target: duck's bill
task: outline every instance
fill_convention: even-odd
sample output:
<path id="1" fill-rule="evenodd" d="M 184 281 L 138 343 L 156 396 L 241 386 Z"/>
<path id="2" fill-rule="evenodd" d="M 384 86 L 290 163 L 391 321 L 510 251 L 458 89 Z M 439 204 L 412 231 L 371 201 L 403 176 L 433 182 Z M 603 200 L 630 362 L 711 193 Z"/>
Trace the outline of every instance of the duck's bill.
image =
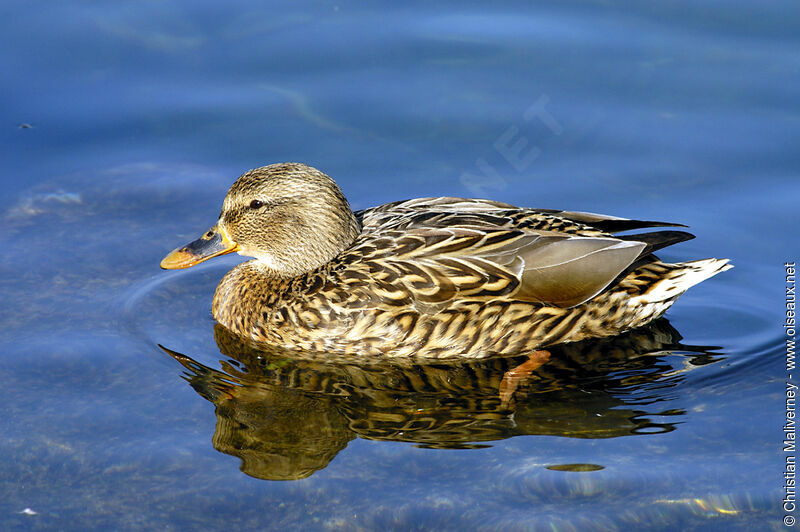
<path id="1" fill-rule="evenodd" d="M 164 258 L 160 264 L 161 268 L 166 269 L 179 269 L 191 267 L 213 257 L 237 251 L 238 247 L 235 243 L 228 239 L 226 235 L 215 226 L 200 238 L 182 247 L 175 249 Z"/>

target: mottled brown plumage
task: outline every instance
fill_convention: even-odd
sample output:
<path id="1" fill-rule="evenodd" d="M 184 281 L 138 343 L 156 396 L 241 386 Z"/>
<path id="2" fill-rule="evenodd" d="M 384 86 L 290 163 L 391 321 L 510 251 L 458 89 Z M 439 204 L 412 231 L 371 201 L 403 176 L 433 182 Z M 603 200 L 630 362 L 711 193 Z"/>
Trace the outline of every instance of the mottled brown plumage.
<path id="1" fill-rule="evenodd" d="M 165 268 L 185 267 L 219 254 L 234 251 L 257 258 L 236 267 L 223 278 L 214 294 L 213 313 L 215 320 L 237 334 L 272 345 L 311 352 L 398 357 L 479 357 L 500 354 L 517 354 L 558 343 L 613 335 L 642 325 L 659 316 L 689 287 L 729 267 L 726 260 L 711 259 L 675 264 L 662 263 L 651 254 L 658 248 L 693 237 L 681 231 L 661 231 L 615 238 L 613 232 L 674 224 L 629 220 L 593 214 L 522 208 L 487 200 L 452 198 L 424 198 L 392 203 L 354 213 L 336 184 L 322 172 L 299 163 L 284 163 L 252 170 L 240 177 L 227 194 L 218 223 L 204 237 L 170 254 L 161 264 Z"/>

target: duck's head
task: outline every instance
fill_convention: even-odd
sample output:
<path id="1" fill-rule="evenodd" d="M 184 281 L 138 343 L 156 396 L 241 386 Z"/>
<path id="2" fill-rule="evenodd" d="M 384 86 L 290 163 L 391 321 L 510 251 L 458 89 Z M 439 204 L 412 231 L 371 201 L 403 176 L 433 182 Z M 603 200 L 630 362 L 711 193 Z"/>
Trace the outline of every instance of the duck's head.
<path id="1" fill-rule="evenodd" d="M 213 257 L 235 251 L 243 255 L 253 257 L 274 276 L 293 277 L 312 270 L 324 264 L 351 245 L 360 232 L 360 226 L 341 190 L 331 178 L 319 170 L 300 163 L 280 163 L 252 170 L 240 176 L 227 193 L 219 219 L 215 225 L 198 239 L 173 251 L 162 260 L 161 267 L 167 269 L 187 268 Z"/>

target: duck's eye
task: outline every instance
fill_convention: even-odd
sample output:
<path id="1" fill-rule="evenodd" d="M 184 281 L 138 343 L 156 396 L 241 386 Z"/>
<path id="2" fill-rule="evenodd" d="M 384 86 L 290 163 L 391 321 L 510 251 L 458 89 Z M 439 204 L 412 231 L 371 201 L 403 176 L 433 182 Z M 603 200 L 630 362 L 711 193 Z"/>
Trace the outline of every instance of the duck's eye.
<path id="1" fill-rule="evenodd" d="M 250 206 L 251 209 L 258 209 L 264 205 L 262 201 L 256 199 L 251 201 Z"/>

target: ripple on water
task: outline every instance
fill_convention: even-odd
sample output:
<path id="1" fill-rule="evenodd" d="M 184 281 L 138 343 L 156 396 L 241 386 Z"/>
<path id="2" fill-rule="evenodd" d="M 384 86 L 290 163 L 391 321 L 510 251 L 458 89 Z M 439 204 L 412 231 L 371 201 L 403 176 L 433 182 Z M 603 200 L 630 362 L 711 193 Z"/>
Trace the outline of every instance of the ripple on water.
<path id="1" fill-rule="evenodd" d="M 693 343 L 714 342 L 721 346 L 719 352 L 724 358 L 723 363 L 710 365 L 699 371 L 686 371 L 686 386 L 690 388 L 702 387 L 707 390 L 716 389 L 721 392 L 731 386 L 747 386 L 755 374 L 769 374 L 780 353 L 783 337 L 772 314 L 775 310 L 769 308 L 762 294 L 754 292 L 752 287 L 737 285 L 726 290 L 725 297 L 710 297 L 700 300 L 688 298 L 675 313 L 676 318 L 673 322 Z M 697 324 L 701 324 L 703 328 L 698 330 Z"/>
<path id="2" fill-rule="evenodd" d="M 498 482 L 504 497 L 523 503 L 547 504 L 557 500 L 571 500 L 584 502 L 598 498 L 606 500 L 623 497 L 635 493 L 638 489 L 629 478 L 608 472 L 606 466 L 597 464 L 576 464 L 552 465 L 532 460 L 510 467 L 505 465 L 501 472 L 502 480 Z"/>
<path id="3" fill-rule="evenodd" d="M 239 257 L 223 257 L 213 262 L 201 264 L 185 271 L 164 272 L 139 282 L 128 290 L 123 299 L 122 314 L 124 324 L 128 332 L 136 339 L 154 347 L 161 345 L 173 349 L 191 352 L 197 356 L 200 363 L 213 364 L 221 358 L 213 336 L 213 319 L 211 315 L 211 304 L 215 288 L 219 281 L 232 266 L 243 260 Z"/>

